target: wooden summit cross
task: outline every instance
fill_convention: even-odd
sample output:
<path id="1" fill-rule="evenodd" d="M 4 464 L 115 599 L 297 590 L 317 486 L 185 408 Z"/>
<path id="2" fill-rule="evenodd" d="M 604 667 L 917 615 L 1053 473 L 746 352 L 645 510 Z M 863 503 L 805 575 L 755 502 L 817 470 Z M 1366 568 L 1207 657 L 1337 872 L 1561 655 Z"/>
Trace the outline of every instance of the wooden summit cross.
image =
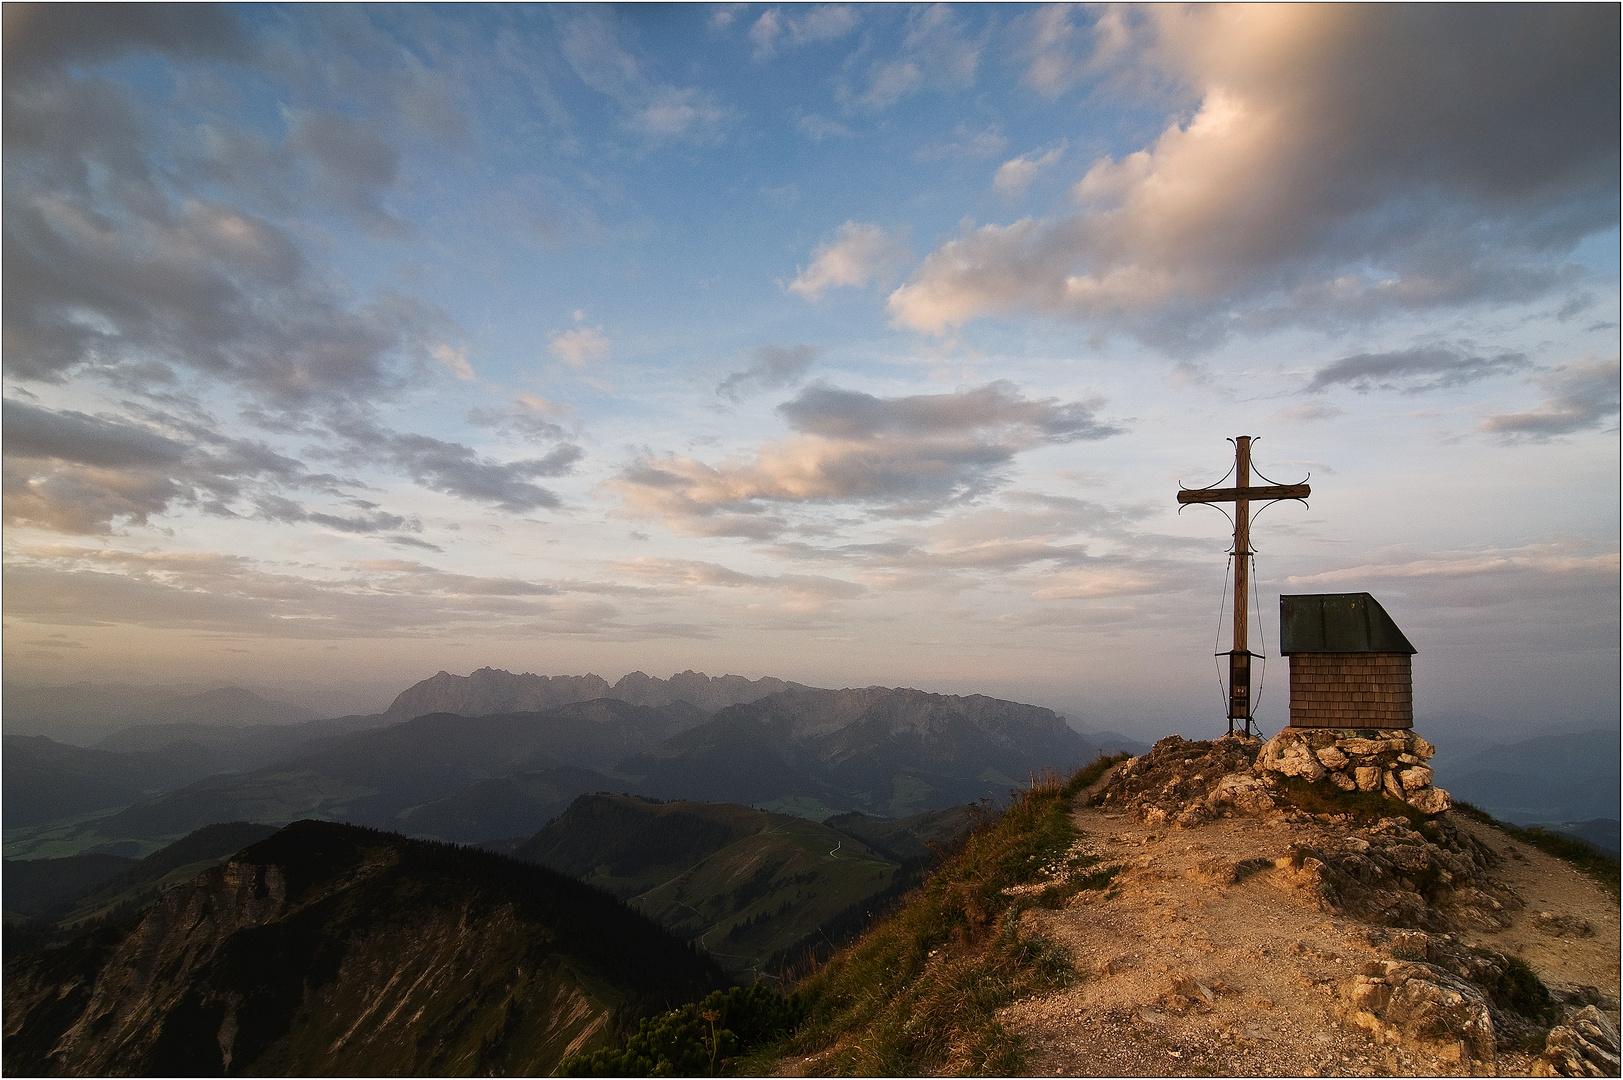
<path id="1" fill-rule="evenodd" d="M 1250 436 L 1240 436 L 1232 440 L 1236 448 L 1234 469 L 1235 486 L 1179 490 L 1177 500 L 1180 505 L 1235 502 L 1233 551 L 1235 562 L 1234 603 L 1230 671 L 1228 718 L 1230 735 L 1236 719 L 1244 720 L 1244 733 L 1252 734 L 1251 660 L 1254 655 L 1248 648 L 1249 539 L 1252 501 L 1267 502 L 1307 498 L 1310 494 L 1309 484 L 1250 486 Z"/>

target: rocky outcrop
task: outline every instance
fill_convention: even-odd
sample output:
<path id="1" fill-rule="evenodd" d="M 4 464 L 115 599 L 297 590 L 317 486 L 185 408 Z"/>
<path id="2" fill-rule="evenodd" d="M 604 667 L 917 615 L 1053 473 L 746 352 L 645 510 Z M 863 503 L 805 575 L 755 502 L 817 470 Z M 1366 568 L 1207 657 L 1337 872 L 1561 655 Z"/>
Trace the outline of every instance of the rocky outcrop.
<path id="1" fill-rule="evenodd" d="M 1433 816 L 1450 809 L 1448 793 L 1432 785 L 1433 771 L 1425 764 L 1435 754 L 1435 747 L 1409 730 L 1286 728 L 1262 747 L 1256 758 L 1256 770 L 1318 783 L 1327 782 L 1347 792 L 1380 792 Z"/>
<path id="2" fill-rule="evenodd" d="M 1334 842 L 1299 844 L 1278 861 L 1279 883 L 1304 889 L 1327 909 L 1345 912 L 1379 925 L 1443 931 L 1466 925 L 1492 930 L 1506 925 L 1508 910 L 1521 906 L 1514 896 L 1493 884 L 1485 874 L 1498 857 L 1450 823 L 1379 787 L 1369 787 L 1365 800 L 1325 778 L 1362 768 L 1391 776 L 1393 766 L 1413 770 L 1400 756 L 1429 757 L 1433 748 L 1405 732 L 1395 732 L 1392 739 L 1364 740 L 1362 736 L 1331 733 L 1317 742 L 1283 734 L 1266 744 L 1239 734 L 1199 743 L 1171 735 L 1155 744 L 1150 752 L 1119 767 L 1093 802 L 1103 808 L 1130 812 L 1149 825 L 1193 829 L 1220 817 L 1304 820 L 1314 817 L 1337 824 Z M 1310 801 L 1289 786 L 1286 777 L 1295 777 L 1324 790 Z M 1344 801 L 1344 812 L 1311 814 L 1302 804 L 1334 811 Z"/>

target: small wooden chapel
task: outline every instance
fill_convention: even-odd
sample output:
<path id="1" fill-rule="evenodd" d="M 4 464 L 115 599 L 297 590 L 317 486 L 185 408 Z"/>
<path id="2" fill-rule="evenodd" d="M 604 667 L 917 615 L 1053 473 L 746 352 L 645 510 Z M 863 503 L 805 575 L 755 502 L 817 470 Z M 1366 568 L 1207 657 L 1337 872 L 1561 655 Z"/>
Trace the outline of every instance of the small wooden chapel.
<path id="1" fill-rule="evenodd" d="M 1382 607 L 1369 593 L 1280 595 L 1280 651 L 1290 662 L 1290 728 L 1350 728 L 1409 729 L 1413 728 L 1412 657 L 1417 651 Z"/>

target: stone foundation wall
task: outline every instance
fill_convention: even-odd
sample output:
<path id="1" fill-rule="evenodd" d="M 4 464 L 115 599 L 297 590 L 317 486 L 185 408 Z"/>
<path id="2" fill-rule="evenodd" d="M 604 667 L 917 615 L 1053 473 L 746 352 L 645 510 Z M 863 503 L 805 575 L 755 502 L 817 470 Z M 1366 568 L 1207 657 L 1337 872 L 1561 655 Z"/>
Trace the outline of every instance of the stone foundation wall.
<path id="1" fill-rule="evenodd" d="M 1298 653 L 1290 656 L 1290 719 L 1291 727 L 1408 729 L 1413 725 L 1411 656 L 1399 653 Z"/>
<path id="2" fill-rule="evenodd" d="M 1451 807 L 1447 791 L 1432 786 L 1433 771 L 1425 764 L 1435 753 L 1434 747 L 1411 731 L 1368 728 L 1299 728 L 1287 727 L 1262 747 L 1256 759 L 1255 770 L 1301 777 L 1309 781 L 1331 783 L 1346 791 L 1381 791 L 1427 814 L 1439 814 Z"/>

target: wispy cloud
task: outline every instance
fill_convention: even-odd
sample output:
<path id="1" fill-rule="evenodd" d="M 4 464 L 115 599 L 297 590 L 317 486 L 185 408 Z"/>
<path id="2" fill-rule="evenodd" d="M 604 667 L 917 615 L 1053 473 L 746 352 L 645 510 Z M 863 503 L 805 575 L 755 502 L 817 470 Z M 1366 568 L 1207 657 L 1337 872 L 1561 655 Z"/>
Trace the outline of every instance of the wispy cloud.
<path id="1" fill-rule="evenodd" d="M 1347 385 L 1363 393 L 1374 389 L 1399 390 L 1411 394 L 1458 386 L 1493 376 L 1525 369 L 1532 364 L 1523 353 L 1505 352 L 1490 356 L 1476 354 L 1457 348 L 1430 346 L 1383 353 L 1363 353 L 1345 357 L 1318 369 L 1302 393 L 1317 393 L 1338 385 Z"/>
<path id="2" fill-rule="evenodd" d="M 1586 360 L 1575 361 L 1535 379 L 1544 392 L 1544 401 L 1534 411 L 1489 416 L 1480 426 L 1480 430 L 1509 439 L 1541 440 L 1611 425 L 1615 430 L 1620 410 L 1620 364 L 1616 359 L 1608 361 Z"/>
<path id="3" fill-rule="evenodd" d="M 779 50 L 839 39 L 854 30 L 860 21 L 859 9 L 849 4 L 824 4 L 789 9 L 796 15 L 787 15 L 782 7 L 773 6 L 762 13 L 748 31 L 748 38 L 754 46 L 753 59 L 759 62 L 773 58 Z"/>
<path id="4" fill-rule="evenodd" d="M 998 486 L 1000 470 L 1019 452 L 1042 445 L 1106 438 L 1123 430 L 1098 419 L 1099 401 L 1027 400 L 1008 383 L 994 383 L 960 393 L 886 398 L 829 386 L 812 386 L 778 408 L 796 434 L 762 446 L 751 459 L 712 465 L 685 456 L 640 457 L 613 482 L 630 514 L 664 519 L 674 529 L 701 535 L 741 535 L 764 539 L 784 531 L 784 508 L 819 503 L 846 503 L 865 506 L 878 516 L 918 516 L 982 494 Z"/>
<path id="5" fill-rule="evenodd" d="M 712 93 L 696 87 L 679 86 L 649 78 L 638 59 L 619 43 L 613 14 L 602 10 L 589 10 L 570 20 L 564 27 L 560 46 L 571 67 L 585 84 L 615 100 L 625 112 L 625 123 L 630 129 L 656 141 L 670 139 L 702 143 L 716 142 L 732 118 L 731 111 L 719 102 Z"/>

